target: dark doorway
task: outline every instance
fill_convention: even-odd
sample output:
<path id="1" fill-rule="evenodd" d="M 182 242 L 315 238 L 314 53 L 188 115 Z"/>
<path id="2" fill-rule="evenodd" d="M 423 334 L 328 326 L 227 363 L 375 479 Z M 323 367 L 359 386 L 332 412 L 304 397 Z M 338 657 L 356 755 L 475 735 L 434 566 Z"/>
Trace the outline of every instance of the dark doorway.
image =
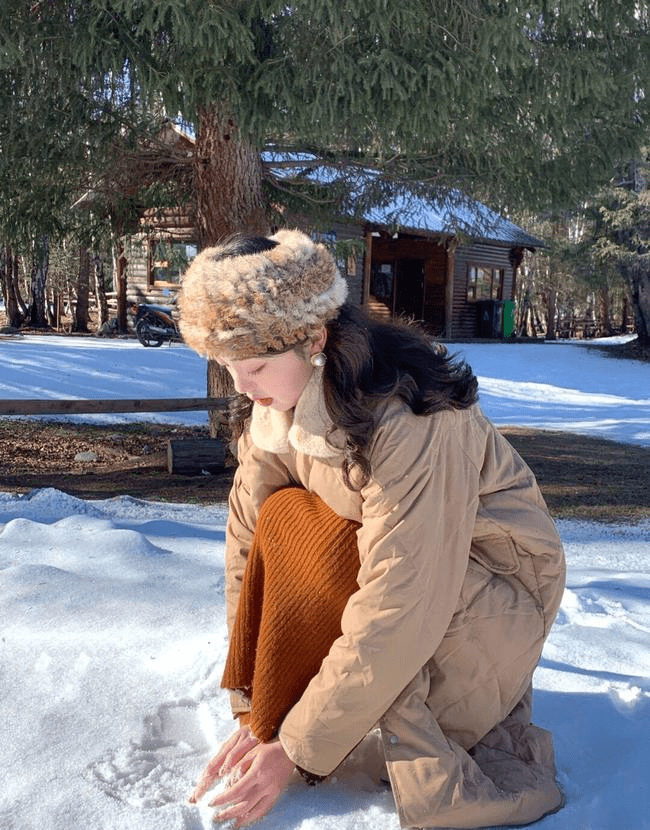
<path id="1" fill-rule="evenodd" d="M 368 304 L 376 316 L 392 315 L 405 317 L 424 322 L 428 330 L 436 336 L 440 336 L 445 330 L 448 256 L 446 247 L 436 241 L 401 235 L 397 238 L 379 231 L 379 236 L 373 236 L 371 269 Z"/>
<path id="2" fill-rule="evenodd" d="M 425 263 L 425 259 L 399 259 L 396 264 L 395 303 L 395 314 L 419 320 L 423 320 Z"/>

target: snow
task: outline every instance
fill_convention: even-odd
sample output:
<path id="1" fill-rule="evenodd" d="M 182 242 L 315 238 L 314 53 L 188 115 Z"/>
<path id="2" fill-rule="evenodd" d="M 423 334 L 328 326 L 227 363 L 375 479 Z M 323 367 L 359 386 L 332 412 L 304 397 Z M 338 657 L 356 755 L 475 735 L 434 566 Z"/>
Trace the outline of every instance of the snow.
<path id="1" fill-rule="evenodd" d="M 117 399 L 206 397 L 206 362 L 184 345 L 169 344 L 156 348 L 143 348 L 136 339 L 105 339 L 89 337 L 44 336 L 15 337 L 0 340 L 0 396 L 7 399 Z M 113 423 L 143 420 L 159 423 L 179 423 L 196 424 L 207 423 L 207 414 L 199 412 L 186 413 L 148 413 L 137 415 L 85 415 L 77 420 Z"/>
<path id="2" fill-rule="evenodd" d="M 560 430 L 648 446 L 650 442 L 650 365 L 641 361 L 615 359 L 602 350 L 630 338 L 623 337 L 588 341 L 518 344 L 499 342 L 449 345 L 452 351 L 461 353 L 473 367 L 479 378 L 481 402 L 485 411 L 497 425 L 515 425 L 543 429 Z M 587 344 L 594 344 L 603 347 L 596 350 Z"/>
<path id="3" fill-rule="evenodd" d="M 350 216 L 386 227 L 392 226 L 439 233 L 465 233 L 476 239 L 508 241 L 525 246 L 539 247 L 543 243 L 503 216 L 458 190 L 453 189 L 441 196 L 439 189 L 433 194 L 407 181 L 383 180 L 378 170 L 353 164 L 342 168 L 338 164 L 330 165 L 314 154 L 301 152 L 291 153 L 268 150 L 262 153 L 262 160 L 279 180 L 307 180 L 323 185 L 344 183 L 348 196 L 344 208 Z M 369 205 L 359 211 L 359 206 L 368 201 L 368 194 L 379 182 L 382 197 L 371 197 Z"/>
<path id="4" fill-rule="evenodd" d="M 19 498 L 0 491 L 0 683 L 4 713 L 0 760 L 0 827 L 7 830 L 203 830 L 211 827 L 210 810 L 184 803 L 204 762 L 233 728 L 226 701 L 218 686 L 225 653 L 223 549 L 226 507 L 148 503 L 126 495 L 103 501 L 86 501 L 46 488 Z M 650 733 L 650 518 L 634 525 L 605 525 L 572 521 L 558 522 L 568 555 L 568 582 L 563 604 L 536 675 L 535 721 L 554 732 L 560 783 L 566 795 L 566 807 L 538 824 L 548 830 L 650 830 L 647 755 Z M 582 345 L 484 343 L 451 345 L 469 359 L 480 378 L 483 407 L 495 422 L 599 435 L 639 445 L 650 445 L 650 365 L 613 359 Z M 206 363 L 181 345 L 146 350 L 134 341 L 43 336 L 0 340 L 0 397 L 204 397 Z M 374 751 L 370 742 L 361 746 L 330 781 L 309 789 L 298 777 L 259 827 L 265 830 L 398 830 L 392 798 L 373 770 Z M 154 416 L 171 424 L 205 422 L 203 412 Z M 127 420 L 127 416 L 83 416 L 85 420 Z"/>

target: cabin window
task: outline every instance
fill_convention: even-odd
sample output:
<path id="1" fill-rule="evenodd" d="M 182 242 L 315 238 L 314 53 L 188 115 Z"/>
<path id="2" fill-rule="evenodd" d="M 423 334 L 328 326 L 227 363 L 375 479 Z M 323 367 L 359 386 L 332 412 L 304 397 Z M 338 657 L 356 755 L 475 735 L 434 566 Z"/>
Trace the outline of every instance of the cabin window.
<path id="1" fill-rule="evenodd" d="M 484 300 L 498 300 L 503 299 L 504 269 L 500 269 L 474 265 L 469 265 L 467 269 L 467 302 L 473 302 Z"/>
<path id="2" fill-rule="evenodd" d="M 176 285 L 180 284 L 180 280 L 182 275 L 191 261 L 197 255 L 197 245 L 163 240 L 149 240 L 147 276 L 149 288 L 158 283 L 162 283 Z"/>

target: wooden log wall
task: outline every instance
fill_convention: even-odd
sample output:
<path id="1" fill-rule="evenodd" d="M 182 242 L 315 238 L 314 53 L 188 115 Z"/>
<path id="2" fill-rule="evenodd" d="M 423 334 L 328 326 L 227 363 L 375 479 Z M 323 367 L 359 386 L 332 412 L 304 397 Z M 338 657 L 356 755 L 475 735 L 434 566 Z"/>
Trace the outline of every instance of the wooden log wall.
<path id="1" fill-rule="evenodd" d="M 460 338 L 466 339 L 476 337 L 478 333 L 477 310 L 476 302 L 467 302 L 467 269 L 469 265 L 476 265 L 487 268 L 504 269 L 503 300 L 511 299 L 513 272 L 509 257 L 510 247 L 484 243 L 476 243 L 468 246 L 459 246 L 455 253 L 453 303 L 453 314 L 451 332 L 451 339 Z"/>

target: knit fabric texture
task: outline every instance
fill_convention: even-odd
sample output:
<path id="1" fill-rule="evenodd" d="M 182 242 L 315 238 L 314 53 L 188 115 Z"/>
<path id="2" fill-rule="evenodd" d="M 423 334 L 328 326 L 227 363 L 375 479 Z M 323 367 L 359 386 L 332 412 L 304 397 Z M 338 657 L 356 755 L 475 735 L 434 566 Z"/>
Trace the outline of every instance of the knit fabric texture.
<path id="1" fill-rule="evenodd" d="M 271 352 L 279 353 L 307 340 L 335 316 L 347 297 L 347 283 L 338 270 L 333 256 L 323 244 L 313 242 L 309 236 L 297 230 L 282 230 L 268 238 L 278 244 L 269 250 L 251 254 L 235 255 L 227 244 L 205 249 L 196 256 L 183 276 L 179 298 L 180 328 L 186 343 L 200 354 L 212 359 L 225 355 L 235 359 L 247 359 Z"/>
<path id="2" fill-rule="evenodd" d="M 341 635 L 341 617 L 349 597 L 356 591 L 359 560 L 356 532 L 360 525 L 335 514 L 318 496 L 298 488 L 284 488 L 272 494 L 261 507 L 253 542 L 248 558 L 221 687 L 243 692 L 250 700 L 250 718 L 244 719 L 259 740 L 267 742 L 275 737 L 284 717 L 301 696 L 311 679 L 316 675 L 334 640 Z"/>

